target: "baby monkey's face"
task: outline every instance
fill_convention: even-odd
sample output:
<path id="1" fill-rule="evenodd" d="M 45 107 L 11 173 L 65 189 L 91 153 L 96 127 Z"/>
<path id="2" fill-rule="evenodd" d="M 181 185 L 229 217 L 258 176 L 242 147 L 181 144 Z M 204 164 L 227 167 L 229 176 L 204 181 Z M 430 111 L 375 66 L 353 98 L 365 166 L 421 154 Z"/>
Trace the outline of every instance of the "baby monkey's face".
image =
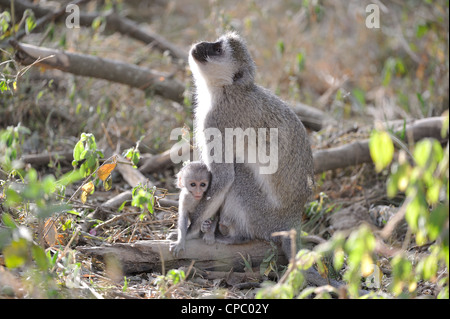
<path id="1" fill-rule="evenodd" d="M 178 174 L 177 173 L 178 181 L 177 186 L 181 189 L 187 190 L 191 194 L 193 198 L 197 201 L 201 199 L 208 188 L 211 178 L 211 174 L 208 170 L 206 165 L 200 162 L 191 162 L 182 168 Z"/>
<path id="2" fill-rule="evenodd" d="M 202 180 L 191 179 L 186 181 L 186 187 L 188 190 L 192 195 L 196 201 L 198 201 L 202 198 L 208 187 L 210 181 L 206 180 L 207 179 Z"/>

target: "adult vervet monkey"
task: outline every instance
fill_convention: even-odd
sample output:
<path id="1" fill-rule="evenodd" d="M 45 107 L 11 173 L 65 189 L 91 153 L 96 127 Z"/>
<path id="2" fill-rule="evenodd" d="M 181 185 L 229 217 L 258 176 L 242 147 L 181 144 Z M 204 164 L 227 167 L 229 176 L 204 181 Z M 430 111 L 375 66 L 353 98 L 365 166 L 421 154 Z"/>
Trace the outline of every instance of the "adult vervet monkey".
<path id="1" fill-rule="evenodd" d="M 234 32 L 223 35 L 215 42 L 201 42 L 192 46 L 189 55 L 189 62 L 194 78 L 196 90 L 196 103 L 194 127 L 197 146 L 200 152 L 201 159 L 207 166 L 212 175 L 211 183 L 205 197 L 201 199 L 193 214 L 195 221 L 188 229 L 187 239 L 199 237 L 202 223 L 220 211 L 220 217 L 232 231 L 232 235 L 217 237 L 221 242 L 234 243 L 252 239 L 274 240 L 271 233 L 300 227 L 304 205 L 312 193 L 314 175 L 312 154 L 305 128 L 298 118 L 284 102 L 272 93 L 254 83 L 255 65 L 243 39 Z M 259 154 L 256 162 L 249 160 L 250 156 L 233 155 L 231 162 L 226 160 L 230 154 L 219 154 L 219 158 L 208 146 L 215 139 L 221 140 L 221 150 L 229 149 L 230 140 L 226 135 L 226 131 L 232 129 L 244 131 L 267 132 L 257 136 L 256 143 L 245 143 L 246 154 Z M 261 159 L 260 149 L 267 150 L 276 143 L 276 156 L 269 160 L 277 162 L 276 171 L 268 174 L 263 170 L 268 167 Z M 283 251 L 290 257 L 290 238 L 282 238 Z M 267 136 L 271 131 L 277 132 L 276 136 Z"/>

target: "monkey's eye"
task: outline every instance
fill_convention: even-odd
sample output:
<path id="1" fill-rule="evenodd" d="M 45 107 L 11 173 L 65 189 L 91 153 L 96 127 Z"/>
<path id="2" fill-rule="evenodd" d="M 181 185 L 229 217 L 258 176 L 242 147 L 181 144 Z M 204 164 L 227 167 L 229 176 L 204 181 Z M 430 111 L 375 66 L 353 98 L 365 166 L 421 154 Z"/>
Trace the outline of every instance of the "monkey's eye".
<path id="1" fill-rule="evenodd" d="M 218 43 L 213 46 L 213 50 L 215 54 L 221 54 L 222 52 L 222 50 L 221 43 Z"/>
<path id="2" fill-rule="evenodd" d="M 205 183 L 201 183 L 200 185 L 201 187 L 205 187 L 207 185 Z"/>
<path id="3" fill-rule="evenodd" d="M 196 183 L 191 183 L 190 186 L 192 187 L 196 187 Z"/>

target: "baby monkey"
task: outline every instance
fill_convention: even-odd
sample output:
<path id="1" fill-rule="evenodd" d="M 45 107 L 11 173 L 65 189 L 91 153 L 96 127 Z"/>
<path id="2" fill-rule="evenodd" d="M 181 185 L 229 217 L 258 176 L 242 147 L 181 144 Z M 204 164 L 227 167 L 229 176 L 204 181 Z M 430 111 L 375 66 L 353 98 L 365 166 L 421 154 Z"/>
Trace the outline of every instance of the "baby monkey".
<path id="1" fill-rule="evenodd" d="M 187 232 L 189 221 L 191 224 L 194 222 L 192 214 L 200 201 L 205 194 L 209 186 L 211 179 L 211 174 L 205 164 L 198 161 L 188 163 L 182 168 L 176 176 L 177 178 L 177 187 L 181 189 L 179 197 L 178 237 L 176 241 L 171 243 L 170 248 L 171 251 L 176 257 L 180 251 L 185 249 L 186 234 Z M 209 244 L 214 243 L 215 238 L 214 234 L 217 224 L 218 216 L 213 216 L 212 218 L 202 222 L 201 230 L 204 234 L 203 239 Z"/>

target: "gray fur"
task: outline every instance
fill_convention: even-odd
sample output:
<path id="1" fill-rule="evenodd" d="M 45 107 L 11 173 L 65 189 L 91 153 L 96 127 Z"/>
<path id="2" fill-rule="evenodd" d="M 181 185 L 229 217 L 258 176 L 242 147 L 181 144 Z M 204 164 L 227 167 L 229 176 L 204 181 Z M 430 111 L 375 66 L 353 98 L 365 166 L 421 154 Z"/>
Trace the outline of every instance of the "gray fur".
<path id="1" fill-rule="evenodd" d="M 207 165 L 212 175 L 212 180 L 206 196 L 199 202 L 192 215 L 195 221 L 189 227 L 187 238 L 194 238 L 199 236 L 202 221 L 212 218 L 220 208 L 220 220 L 233 231 L 219 239 L 223 242 L 232 243 L 253 239 L 281 240 L 270 236 L 274 232 L 300 227 L 304 205 L 312 193 L 314 175 L 312 154 L 307 134 L 303 125 L 287 104 L 272 93 L 254 83 L 255 65 L 243 40 L 235 33 L 228 33 L 217 40 L 214 44 L 215 49 L 221 41 L 222 50 L 205 57 L 203 62 L 194 57 L 211 52 L 209 43 L 202 42 L 193 46 L 190 53 L 190 65 L 195 79 L 198 106 L 195 111 L 195 132 L 202 159 Z M 259 175 L 258 170 L 259 164 L 240 163 L 209 163 L 208 156 L 204 150 L 205 143 L 204 128 L 218 128 L 224 137 L 225 128 L 278 128 L 278 153 L 279 163 L 277 172 L 270 175 Z M 283 249 L 288 256 L 290 252 L 290 239 L 283 239 Z"/>

